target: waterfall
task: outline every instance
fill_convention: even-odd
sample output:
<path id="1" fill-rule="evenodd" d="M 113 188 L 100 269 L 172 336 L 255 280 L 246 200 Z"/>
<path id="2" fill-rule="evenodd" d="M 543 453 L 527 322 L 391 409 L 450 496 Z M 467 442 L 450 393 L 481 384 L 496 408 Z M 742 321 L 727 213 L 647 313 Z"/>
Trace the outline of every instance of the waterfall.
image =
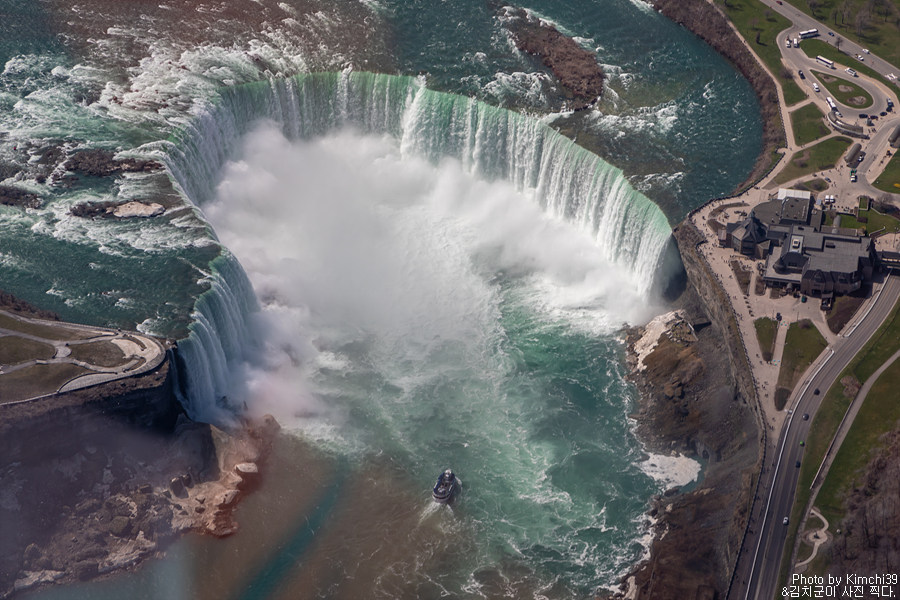
<path id="1" fill-rule="evenodd" d="M 631 273 L 637 289 L 649 294 L 671 232 L 665 215 L 654 203 L 633 188 L 619 170 L 538 120 L 470 98 L 428 90 L 418 78 L 347 71 L 342 73 L 310 73 L 225 88 L 167 140 L 146 146 L 146 150 L 165 162 L 178 188 L 197 208 L 213 197 L 223 164 L 233 155 L 242 137 L 260 118 L 275 121 L 289 139 L 311 138 L 347 126 L 366 133 L 388 134 L 399 140 L 402 154 L 422 156 L 436 162 L 449 157 L 460 161 L 466 171 L 481 178 L 506 180 L 535 197 L 544 211 L 590 232 L 604 258 Z M 229 377 L 245 357 L 245 345 L 249 343 L 249 320 L 257 306 L 249 282 L 237 262 L 225 251 L 210 267 L 209 288 L 197 301 L 190 336 L 179 344 L 185 375 L 183 402 L 193 418 L 215 419 L 227 405 Z"/>

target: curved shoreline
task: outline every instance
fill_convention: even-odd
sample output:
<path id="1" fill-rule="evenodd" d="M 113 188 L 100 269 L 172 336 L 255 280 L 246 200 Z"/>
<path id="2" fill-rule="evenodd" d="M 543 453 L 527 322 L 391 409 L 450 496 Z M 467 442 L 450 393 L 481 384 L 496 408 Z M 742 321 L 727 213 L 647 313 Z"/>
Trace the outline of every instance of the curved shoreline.
<path id="1" fill-rule="evenodd" d="M 696 35 L 732 64 L 750 84 L 756 94 L 759 103 L 763 126 L 762 147 L 751 171 L 743 182 L 734 189 L 735 193 L 751 186 L 771 170 L 772 164 L 771 158 L 778 149 L 786 146 L 786 133 L 781 117 L 778 94 L 775 82 L 747 47 L 742 37 L 735 31 L 727 17 L 708 0 L 645 0 L 658 12 Z"/>

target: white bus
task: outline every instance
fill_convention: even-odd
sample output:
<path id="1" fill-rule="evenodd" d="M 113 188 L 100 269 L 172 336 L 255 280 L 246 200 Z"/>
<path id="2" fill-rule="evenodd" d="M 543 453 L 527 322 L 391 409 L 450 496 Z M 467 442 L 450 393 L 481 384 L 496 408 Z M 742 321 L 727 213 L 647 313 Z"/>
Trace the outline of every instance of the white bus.
<path id="1" fill-rule="evenodd" d="M 816 58 L 817 61 L 826 66 L 833 69 L 834 67 L 834 62 L 820 55 L 819 54 Z"/>
<path id="2" fill-rule="evenodd" d="M 835 103 L 833 99 L 829 96 L 830 97 L 826 97 L 826 101 L 829 106 L 832 110 L 836 110 L 837 108 Z"/>
<path id="3" fill-rule="evenodd" d="M 800 31 L 798 36 L 802 39 L 805 39 L 819 36 L 819 33 L 817 29 L 809 29 L 811 30 Z"/>

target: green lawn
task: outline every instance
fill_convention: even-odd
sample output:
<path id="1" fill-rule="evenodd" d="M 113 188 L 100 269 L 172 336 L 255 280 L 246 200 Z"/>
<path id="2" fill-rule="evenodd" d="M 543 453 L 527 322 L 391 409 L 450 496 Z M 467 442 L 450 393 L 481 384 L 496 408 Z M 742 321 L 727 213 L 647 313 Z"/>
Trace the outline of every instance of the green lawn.
<path id="1" fill-rule="evenodd" d="M 3 336 L 0 340 L 0 365 L 13 365 L 30 360 L 52 358 L 55 354 L 55 348 L 48 344 L 14 336 Z"/>
<path id="2" fill-rule="evenodd" d="M 827 346 L 827 342 L 812 322 L 806 319 L 790 325 L 787 334 L 783 356 L 776 389 L 776 409 L 781 410 L 794 387 L 798 384 L 802 375 L 809 366 Z"/>
<path id="3" fill-rule="evenodd" d="M 801 189 L 805 188 L 806 190 L 818 192 L 823 192 L 829 188 L 829 184 L 823 179 L 819 178 L 809 180 L 805 181 L 798 185 L 803 187 Z"/>
<path id="4" fill-rule="evenodd" d="M 76 344 L 70 345 L 70 357 L 88 364 L 103 367 L 114 367 L 119 366 L 125 363 L 125 357 L 121 349 L 110 341 L 101 340 L 80 344 Z"/>
<path id="5" fill-rule="evenodd" d="M 834 333 L 839 333 L 843 328 L 852 318 L 865 300 L 865 295 L 859 291 L 853 295 L 843 295 L 835 297 L 832 309 L 827 313 L 826 320 L 830 330 Z"/>
<path id="6" fill-rule="evenodd" d="M 900 230 L 900 222 L 895 217 L 883 214 L 873 209 L 868 210 L 858 210 L 858 218 L 852 214 L 840 213 L 841 218 L 840 227 L 847 228 L 862 229 L 867 234 L 877 232 L 883 229 L 887 232 L 895 232 Z M 828 224 L 829 219 L 826 219 L 826 224 Z"/>
<path id="7" fill-rule="evenodd" d="M 830 389 L 826 392 L 822 403 L 812 420 L 809 437 L 805 441 L 804 452 L 794 504 L 791 514 L 791 524 L 780 572 L 780 582 L 785 580 L 788 564 L 796 537 L 796 525 L 800 522 L 810 498 L 810 487 L 823 458 L 852 399 L 846 396 L 841 380 L 848 376 L 854 377 L 859 381 L 864 381 L 889 357 L 900 347 L 900 302 L 898 302 L 888 317 L 839 377 Z M 835 528 L 839 526 L 831 520 L 830 527 Z"/>
<path id="8" fill-rule="evenodd" d="M 829 134 L 831 130 L 824 124 L 824 116 L 820 109 L 814 104 L 810 103 L 790 113 L 794 134 L 795 140 L 798 145 L 804 145 Z"/>
<path id="9" fill-rule="evenodd" d="M 809 57 L 814 59 L 816 56 L 821 55 L 835 62 L 835 72 L 839 71 L 842 72 L 845 67 L 850 67 L 859 72 L 875 79 L 883 83 L 890 89 L 896 89 L 896 84 L 891 83 L 867 65 L 844 53 L 829 43 L 823 40 L 833 40 L 834 38 L 827 37 L 820 39 L 808 39 L 801 42 L 800 47 Z"/>
<path id="10" fill-rule="evenodd" d="M 786 77 L 785 68 L 781 61 L 781 50 L 776 42 L 776 35 L 790 26 L 790 22 L 786 19 L 763 5 L 757 0 L 715 0 L 715 4 L 723 10 L 750 46 L 761 58 L 783 87 L 786 104 L 791 105 L 803 100 L 807 97 L 806 93 L 795 83 L 791 74 Z"/>
<path id="11" fill-rule="evenodd" d="M 766 361 L 771 361 L 773 353 L 778 324 L 775 320 L 767 317 L 762 317 L 754 321 L 754 324 L 763 359 Z"/>
<path id="12" fill-rule="evenodd" d="M 783 183 L 805 175 L 834 167 L 837 161 L 851 144 L 851 139 L 841 136 L 837 136 L 823 141 L 809 148 L 794 154 L 779 175 L 774 179 L 775 183 Z"/>
<path id="13" fill-rule="evenodd" d="M 900 348 L 900 302 L 879 329 L 870 339 L 850 365 L 852 372 L 860 382 L 864 382 L 883 362 L 887 358 Z"/>
<path id="14" fill-rule="evenodd" d="M 897 41 L 900 30 L 900 24 L 897 19 L 900 14 L 900 4 L 895 0 L 868 4 L 867 0 L 818 0 L 814 4 L 806 0 L 786 0 L 801 11 L 814 17 L 843 36 L 859 43 L 893 64 L 900 64 L 900 46 Z M 858 36 L 856 25 L 859 12 L 871 8 L 871 15 L 861 27 Z M 816 7 L 815 13 L 810 10 L 811 3 Z M 833 37 L 823 36 L 827 39 L 834 40 Z"/>
<path id="15" fill-rule="evenodd" d="M 48 326 L 20 321 L 1 311 L 0 312 L 0 327 L 50 340 L 68 340 L 83 339 L 94 336 L 93 334 L 62 326 Z"/>
<path id="16" fill-rule="evenodd" d="M 70 363 L 49 363 L 51 364 L 35 365 L 0 375 L 0 388 L 4 389 L 4 394 L 0 402 L 4 400 L 19 400 L 56 392 L 60 386 L 77 376 L 91 371 Z"/>
<path id="17" fill-rule="evenodd" d="M 843 516 L 843 494 L 846 489 L 853 485 L 866 465 L 873 452 L 878 446 L 879 437 L 894 428 L 900 418 L 900 402 L 897 402 L 897 390 L 900 385 L 900 362 L 895 361 L 878 379 L 867 396 L 834 460 L 815 502 L 829 522 L 837 524 Z"/>
<path id="18" fill-rule="evenodd" d="M 889 193 L 900 194 L 900 157 L 900 153 L 892 151 L 893 155 L 880 176 L 872 182 L 872 185 L 878 189 Z"/>
<path id="19" fill-rule="evenodd" d="M 813 70 L 811 71 L 833 97 L 836 101 L 856 109 L 864 109 L 872 106 L 873 101 L 871 96 L 856 83 L 852 81 L 852 77 L 848 74 L 833 72 L 829 73 Z M 863 98 L 866 100 L 859 102 L 851 102 L 855 98 Z"/>

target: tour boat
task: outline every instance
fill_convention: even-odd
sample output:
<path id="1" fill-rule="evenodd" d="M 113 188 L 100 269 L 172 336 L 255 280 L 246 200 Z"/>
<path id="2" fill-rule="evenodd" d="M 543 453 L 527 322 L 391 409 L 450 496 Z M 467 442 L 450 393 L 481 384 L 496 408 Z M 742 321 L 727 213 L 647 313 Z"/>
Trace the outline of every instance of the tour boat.
<path id="1" fill-rule="evenodd" d="M 447 469 L 440 474 L 433 489 L 433 497 L 434 501 L 443 504 L 449 503 L 453 498 L 459 489 L 459 480 L 450 469 Z"/>

